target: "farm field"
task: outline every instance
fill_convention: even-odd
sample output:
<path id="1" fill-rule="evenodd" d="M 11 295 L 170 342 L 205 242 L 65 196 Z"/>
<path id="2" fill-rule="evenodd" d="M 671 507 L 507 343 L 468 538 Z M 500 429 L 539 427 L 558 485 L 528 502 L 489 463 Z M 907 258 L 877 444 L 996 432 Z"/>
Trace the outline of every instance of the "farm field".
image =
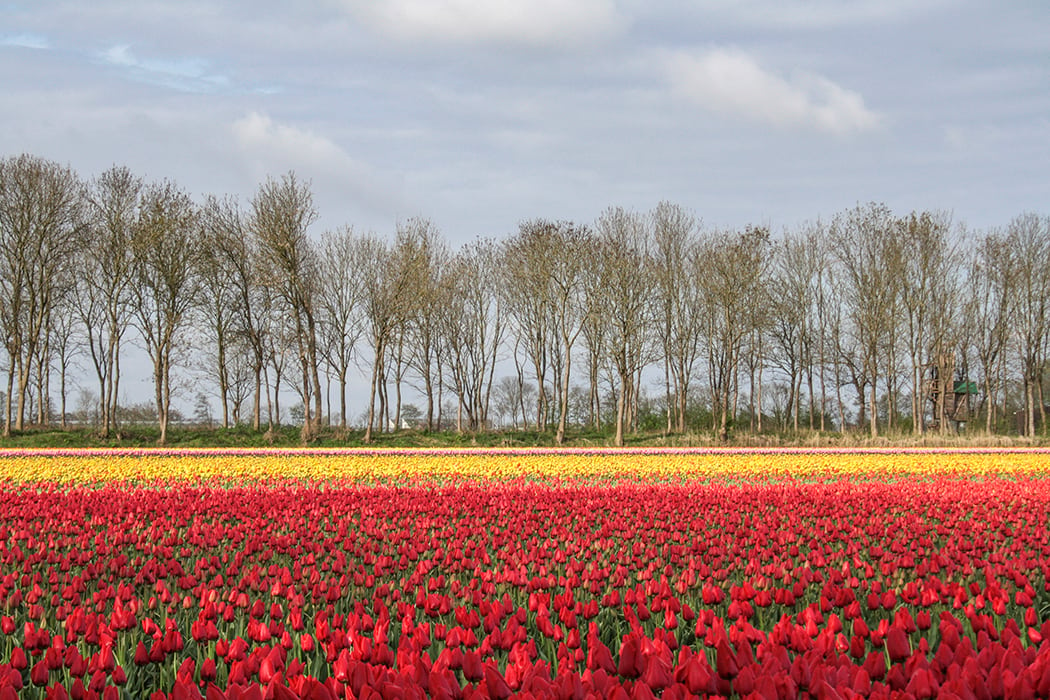
<path id="1" fill-rule="evenodd" d="M 619 451 L 249 451 L 220 449 L 189 451 L 6 451 L 0 460 L 0 697 L 275 698 L 740 697 L 1028 698 L 1050 696 L 1050 454 L 1038 450 L 925 452 L 623 450 Z"/>

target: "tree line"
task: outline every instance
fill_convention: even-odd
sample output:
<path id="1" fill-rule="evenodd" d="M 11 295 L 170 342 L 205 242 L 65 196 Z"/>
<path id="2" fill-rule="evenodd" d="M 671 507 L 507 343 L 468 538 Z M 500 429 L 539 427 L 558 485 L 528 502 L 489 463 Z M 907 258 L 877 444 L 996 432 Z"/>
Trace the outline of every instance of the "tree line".
<path id="1" fill-rule="evenodd" d="M 989 433 L 1011 429 L 1015 413 L 1026 436 L 1046 425 L 1043 391 L 1050 337 L 1050 218 L 1028 212 L 991 231 L 969 231 L 942 211 L 895 213 L 882 203 L 867 203 L 774 235 L 768 226 L 710 229 L 688 208 L 664 201 L 647 213 L 611 206 L 590 223 L 529 219 L 503 239 L 479 239 L 454 250 L 431 220 L 415 218 L 399 223 L 391 238 L 344 227 L 314 235 L 317 216 L 310 185 L 291 172 L 263 182 L 248 203 L 211 194 L 196 201 L 173 181 L 147 182 L 120 165 L 87 180 L 60 164 L 29 154 L 0 159 L 0 309 L 6 377 L 4 435 L 57 420 L 65 427 L 69 381 L 77 361 L 87 364 L 97 390 L 100 434 L 105 437 L 120 431 L 121 362 L 131 342 L 143 348 L 150 359 L 161 442 L 166 438 L 178 369 L 205 374 L 215 386 L 223 426 L 248 423 L 256 430 L 274 427 L 283 391 L 292 390 L 302 403 L 302 439 L 309 440 L 331 422 L 346 431 L 348 387 L 360 370 L 369 378 L 364 440 L 401 423 L 405 392 L 411 388 L 426 402 L 419 421 L 427 431 L 449 422 L 448 399 L 460 431 L 489 430 L 495 405 L 518 427 L 552 433 L 560 444 L 572 425 L 610 426 L 615 444 L 657 411 L 666 433 L 782 430 L 944 433 L 963 423 Z M 323 399 L 334 390 L 339 405 L 325 410 Z"/>

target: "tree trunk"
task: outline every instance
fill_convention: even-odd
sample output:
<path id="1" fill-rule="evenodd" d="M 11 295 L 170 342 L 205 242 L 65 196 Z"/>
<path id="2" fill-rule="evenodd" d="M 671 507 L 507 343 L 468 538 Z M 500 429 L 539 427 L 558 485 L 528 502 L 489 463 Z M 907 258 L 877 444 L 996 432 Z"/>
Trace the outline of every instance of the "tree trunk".
<path id="1" fill-rule="evenodd" d="M 872 438 L 878 437 L 878 432 L 877 381 L 873 378 L 871 382 L 870 393 L 870 414 L 869 418 L 870 424 L 870 434 Z"/>
<path id="2" fill-rule="evenodd" d="M 270 421 L 272 430 L 274 425 L 281 426 L 280 393 L 280 388 L 283 372 L 280 367 L 275 367 L 275 379 L 272 387 L 273 391 L 273 413 Z"/>
<path id="3" fill-rule="evenodd" d="M 1041 369 L 1037 376 L 1036 384 L 1037 394 L 1037 402 L 1040 419 L 1040 423 L 1044 437 L 1047 435 L 1047 427 L 1044 401 L 1043 396 L 1043 381 L 1042 377 L 1043 373 Z"/>
<path id="4" fill-rule="evenodd" d="M 601 427 L 601 417 L 600 412 L 601 408 L 600 399 L 600 394 L 598 384 L 598 361 L 592 352 L 590 371 L 590 384 L 589 409 L 592 413 L 591 420 L 595 431 L 600 431 Z"/>
<path id="5" fill-rule="evenodd" d="M 19 431 L 24 430 L 24 419 L 26 395 L 28 386 L 29 372 L 27 365 L 28 359 L 24 362 L 21 357 L 18 360 L 18 400 L 15 418 L 15 429 Z"/>
<path id="6" fill-rule="evenodd" d="M 542 377 L 538 377 L 537 381 L 538 387 L 536 421 L 536 428 L 538 433 L 546 432 L 545 407 L 546 400 L 544 383 Z"/>
<path id="7" fill-rule="evenodd" d="M 815 400 L 812 364 L 812 358 L 810 357 L 808 363 L 808 368 L 806 373 L 807 377 L 808 412 L 809 412 L 808 428 L 811 433 L 815 428 L 815 422 L 816 404 Z"/>
<path id="8" fill-rule="evenodd" d="M 665 436 L 672 432 L 673 422 L 672 410 L 673 406 L 671 384 L 671 374 L 669 353 L 665 347 L 664 377 L 665 385 L 665 398 L 666 426 L 664 432 Z"/>
<path id="9" fill-rule="evenodd" d="M 639 430 L 640 403 L 641 391 L 641 372 L 639 369 L 636 374 L 632 385 L 631 400 L 630 404 L 631 412 L 631 418 L 632 432 L 636 434 Z"/>
<path id="10" fill-rule="evenodd" d="M 7 388 L 5 399 L 5 410 L 4 433 L 4 437 L 10 437 L 12 425 L 12 395 L 14 383 L 14 366 L 12 362 L 12 366 L 8 373 Z"/>
<path id="11" fill-rule="evenodd" d="M 110 392 L 110 400 L 111 402 L 108 414 L 110 426 L 119 442 L 121 438 L 120 420 L 119 413 L 119 391 L 121 371 L 119 344 L 119 338 L 114 350 L 112 376 L 112 384 Z"/>
<path id="12" fill-rule="evenodd" d="M 563 338 L 563 343 L 566 355 L 562 370 L 559 403 L 559 420 L 556 437 L 556 443 L 561 446 L 564 442 L 567 426 L 567 411 L 569 392 L 569 384 L 571 361 L 567 340 Z"/>
<path id="13" fill-rule="evenodd" d="M 1029 373 L 1025 380 L 1026 419 L 1026 436 L 1030 438 L 1034 437 L 1035 433 L 1035 399 L 1034 384 Z"/>
<path id="14" fill-rule="evenodd" d="M 837 362 L 836 365 L 835 375 L 836 391 L 836 399 L 839 422 L 839 430 L 842 434 L 846 431 L 845 412 L 844 403 L 842 395 L 842 386 L 840 373 L 840 369 Z"/>
<path id="15" fill-rule="evenodd" d="M 323 416 L 323 400 L 321 388 L 319 369 L 319 361 L 317 348 L 316 325 L 311 307 L 307 306 L 305 312 L 307 324 L 307 348 L 309 367 L 313 388 L 314 411 L 313 420 L 313 434 L 320 432 Z"/>
<path id="16" fill-rule="evenodd" d="M 159 444 L 164 445 L 166 438 L 166 417 L 164 412 L 163 391 L 163 360 L 158 349 L 158 355 L 155 361 L 154 373 L 155 393 L 155 397 L 158 415 L 158 422 L 160 430 Z"/>
<path id="17" fill-rule="evenodd" d="M 758 369 L 757 392 L 756 407 L 757 405 L 757 416 L 756 423 L 757 431 L 760 435 L 763 430 L 763 414 L 762 407 L 763 385 L 763 368 L 762 363 L 759 363 Z"/>
<path id="18" fill-rule="evenodd" d="M 749 372 L 749 401 L 748 405 L 749 417 L 749 430 L 753 435 L 756 430 L 756 374 L 752 365 Z"/>
<path id="19" fill-rule="evenodd" d="M 252 428 L 256 432 L 260 430 L 261 426 L 261 402 L 262 380 L 262 370 L 261 366 L 257 364 L 253 369 L 254 373 L 254 380 L 255 384 L 253 401 Z"/>
<path id="20" fill-rule="evenodd" d="M 821 342 L 821 346 L 819 354 L 819 380 L 821 387 L 820 414 L 819 428 L 822 433 L 825 432 L 826 427 L 825 422 L 825 416 L 827 403 L 825 375 L 825 359 L 823 343 L 823 336 Z"/>
<path id="21" fill-rule="evenodd" d="M 433 383 L 428 370 L 424 375 L 426 402 L 427 406 L 426 411 L 426 431 L 431 432 L 434 428 L 434 396 Z"/>
<path id="22" fill-rule="evenodd" d="M 380 432 L 385 432 L 387 427 L 390 427 L 391 414 L 391 410 L 386 399 L 386 356 L 384 347 L 383 354 L 379 359 L 379 373 L 378 382 L 379 406 L 379 424 L 376 426 Z"/>
<path id="23" fill-rule="evenodd" d="M 301 354 L 300 359 L 303 405 L 303 423 L 301 428 L 300 437 L 301 442 L 306 443 L 310 440 L 313 433 L 313 426 L 314 422 L 312 414 L 311 401 L 311 392 L 309 370 L 309 362 L 306 356 Z"/>
<path id="24" fill-rule="evenodd" d="M 272 433 L 274 426 L 274 413 L 271 395 L 269 389 L 269 372 L 267 367 L 263 364 L 261 373 L 262 387 L 265 387 L 265 391 L 267 408 L 267 413 L 268 433 Z M 261 414 L 259 420 L 259 428 L 261 428 Z M 261 413 L 261 405 L 259 409 Z"/>
<path id="25" fill-rule="evenodd" d="M 401 426 L 402 392 L 400 359 L 398 365 L 395 371 L 395 406 L 394 429 L 395 431 L 400 430 Z"/>
<path id="26" fill-rule="evenodd" d="M 365 432 L 363 440 L 366 444 L 372 442 L 373 427 L 375 416 L 375 401 L 377 390 L 377 384 L 379 368 L 379 357 L 382 351 L 381 348 L 376 351 L 376 357 L 373 363 L 370 385 L 368 414 Z"/>
<path id="27" fill-rule="evenodd" d="M 994 409 L 994 399 L 992 391 L 992 381 L 990 376 L 985 376 L 984 380 L 986 412 L 985 423 L 986 433 L 990 435 L 992 433 Z"/>
<path id="28" fill-rule="evenodd" d="M 621 448 L 624 444 L 624 424 L 626 405 L 626 387 L 631 380 L 625 379 L 621 376 L 621 389 L 617 398 L 617 416 L 614 440 L 614 445 Z"/>
<path id="29" fill-rule="evenodd" d="M 50 362 L 47 361 L 50 356 L 50 341 L 45 339 L 42 353 L 38 365 L 38 379 L 40 383 L 39 390 L 40 403 L 38 412 L 39 424 L 45 427 L 50 426 Z"/>
<path id="30" fill-rule="evenodd" d="M 677 428 L 680 433 L 686 432 L 686 416 L 688 396 L 688 385 L 685 378 L 686 372 L 683 363 L 678 366 L 679 372 L 676 380 L 677 402 Z"/>
<path id="31" fill-rule="evenodd" d="M 719 440 L 724 443 L 728 441 L 728 399 L 723 404 L 720 414 L 719 431 Z"/>
<path id="32" fill-rule="evenodd" d="M 338 378 L 339 382 L 340 410 L 340 422 L 339 426 L 341 431 L 345 431 L 347 427 L 346 413 L 347 407 L 346 391 L 347 383 L 347 369 L 345 366 L 340 369 Z"/>
<path id="33" fill-rule="evenodd" d="M 67 429 L 66 407 L 67 405 L 67 381 L 66 383 L 67 374 L 66 361 L 62 359 L 62 364 L 60 374 L 60 383 L 61 425 L 62 431 Z"/>
<path id="34" fill-rule="evenodd" d="M 917 436 L 921 435 L 924 431 L 923 410 L 923 393 L 922 370 L 917 356 L 914 353 L 911 358 L 912 362 L 912 378 L 914 389 L 912 393 L 912 398 L 913 434 Z"/>
<path id="35" fill-rule="evenodd" d="M 104 438 L 109 437 L 109 394 L 112 381 L 112 374 L 113 370 L 112 363 L 109 363 L 105 360 L 95 361 L 96 373 L 99 383 L 99 427 L 100 435 Z M 105 367 L 108 367 L 108 373 Z"/>
<path id="36" fill-rule="evenodd" d="M 437 392 L 437 427 L 439 431 L 443 430 L 443 408 L 442 404 L 443 400 L 443 390 L 444 386 L 443 375 L 443 366 L 439 361 L 437 371 L 438 371 Z"/>

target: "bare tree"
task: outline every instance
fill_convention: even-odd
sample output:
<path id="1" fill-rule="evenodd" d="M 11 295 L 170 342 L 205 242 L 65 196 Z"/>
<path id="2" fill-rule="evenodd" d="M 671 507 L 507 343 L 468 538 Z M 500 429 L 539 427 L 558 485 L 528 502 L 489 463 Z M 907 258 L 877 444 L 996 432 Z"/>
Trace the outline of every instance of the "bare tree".
<path id="1" fill-rule="evenodd" d="M 438 325 L 436 304 L 440 303 L 440 284 L 438 267 L 448 259 L 440 244 L 438 228 L 428 219 L 413 218 L 398 224 L 390 260 L 392 278 L 397 280 L 397 287 L 403 291 L 397 299 L 397 314 L 391 341 L 387 345 L 387 365 L 390 369 L 394 387 L 394 415 L 392 419 L 384 412 L 388 425 L 400 426 L 404 383 L 406 376 L 412 369 L 419 373 L 419 367 L 434 368 L 439 358 L 437 339 L 434 334 Z M 428 414 L 433 415 L 433 385 L 428 372 L 423 381 L 428 403 Z"/>
<path id="2" fill-rule="evenodd" d="M 676 204 L 661 202 L 652 213 L 653 223 L 653 255 L 660 314 L 658 330 L 664 360 L 667 419 L 666 431 L 685 432 L 686 406 L 695 364 L 700 353 L 700 279 L 690 273 L 697 263 L 699 223 L 694 215 Z"/>
<path id="3" fill-rule="evenodd" d="M 886 205 L 872 203 L 865 206 L 858 206 L 836 217 L 831 227 L 831 240 L 841 283 L 849 331 L 853 334 L 859 356 L 849 353 L 856 362 L 853 372 L 859 395 L 858 400 L 863 409 L 866 402 L 871 436 L 878 436 L 878 389 L 887 347 L 893 340 L 891 332 L 899 296 L 899 276 L 894 274 L 899 269 L 902 252 L 895 232 L 896 222 Z M 870 394 L 865 398 L 863 388 Z"/>
<path id="4" fill-rule="evenodd" d="M 75 269 L 71 266 L 64 275 L 65 279 L 62 285 L 62 290 L 49 317 L 48 326 L 49 364 L 57 365 L 59 386 L 59 415 L 62 430 L 67 429 L 67 406 L 69 378 L 76 358 L 80 353 L 81 349 L 78 339 L 78 320 L 74 301 L 75 295 Z"/>
<path id="5" fill-rule="evenodd" d="M 635 401 L 637 374 L 652 361 L 654 338 L 651 331 L 656 319 L 656 309 L 653 303 L 655 283 L 645 222 L 641 215 L 618 207 L 611 207 L 601 214 L 595 223 L 596 243 L 593 263 L 597 271 L 590 293 L 592 299 L 591 308 L 601 309 L 604 321 L 604 350 L 616 380 L 617 409 L 614 444 L 622 447 L 631 404 Z"/>
<path id="6" fill-rule="evenodd" d="M 978 240 L 970 256 L 965 283 L 964 324 L 978 362 L 983 385 L 983 401 L 985 405 L 985 431 L 991 433 L 998 420 L 998 409 L 1003 380 L 1001 369 L 1010 339 L 1011 301 L 1015 296 L 1010 251 L 1004 235 L 993 231 Z"/>
<path id="7" fill-rule="evenodd" d="M 240 341 L 245 332 L 242 322 L 250 311 L 241 307 L 250 300 L 242 292 L 239 255 L 242 251 L 245 236 L 240 210 L 235 201 L 229 198 L 221 200 L 209 195 L 201 209 L 201 282 L 207 291 L 200 296 L 198 309 L 202 317 L 207 345 L 215 348 L 215 355 L 207 359 L 208 368 L 214 372 L 218 386 L 223 428 L 229 428 L 231 419 L 231 352 L 247 349 Z"/>
<path id="8" fill-rule="evenodd" d="M 785 424 L 790 419 L 792 431 L 798 432 L 802 387 L 807 359 L 807 349 L 811 343 L 810 328 L 814 276 L 809 242 L 804 234 L 789 235 L 775 247 L 772 274 L 772 282 L 778 293 L 771 298 L 772 311 L 769 333 L 775 350 L 771 355 L 772 362 L 785 374 L 788 381 L 784 416 Z"/>
<path id="9" fill-rule="evenodd" d="M 552 323 L 558 342 L 557 355 L 560 366 L 558 425 L 556 435 L 556 444 L 564 444 L 569 410 L 570 381 L 572 362 L 572 350 L 584 327 L 589 311 L 585 301 L 587 293 L 586 259 L 588 254 L 595 244 L 594 234 L 587 228 L 566 222 L 559 222 L 556 229 L 559 248 L 550 280 L 552 289 Z"/>
<path id="10" fill-rule="evenodd" d="M 245 405 L 252 397 L 257 395 L 257 389 L 255 367 L 253 352 L 244 334 L 234 333 L 229 340 L 226 373 L 227 387 L 226 387 L 231 423 L 236 426 L 246 421 L 243 415 Z"/>
<path id="11" fill-rule="evenodd" d="M 226 365 L 224 394 L 235 390 L 229 366 L 231 352 L 243 353 L 247 350 L 252 377 L 252 429 L 261 430 L 262 399 L 265 392 L 268 404 L 272 402 L 263 382 L 267 361 L 268 333 L 275 301 L 271 292 L 270 281 L 263 268 L 257 239 L 250 234 L 248 217 L 236 199 L 229 197 L 207 197 L 203 209 L 203 227 L 205 234 L 207 259 L 218 284 L 220 280 L 224 291 L 215 297 L 223 299 L 228 306 L 223 322 L 230 336 L 222 354 L 226 358 L 218 364 Z M 240 356 L 234 359 L 238 364 L 237 373 L 244 371 Z"/>
<path id="12" fill-rule="evenodd" d="M 256 239 L 264 269 L 272 275 L 273 286 L 293 317 L 303 384 L 304 412 L 302 439 L 307 442 L 321 427 L 322 399 L 319 369 L 317 318 L 317 266 L 316 253 L 308 236 L 308 229 L 317 217 L 309 184 L 301 182 L 291 171 L 279 180 L 270 177 L 260 187 L 252 201 L 249 227 Z"/>
<path id="13" fill-rule="evenodd" d="M 393 254 L 391 248 L 383 241 L 371 233 L 361 239 L 359 253 L 362 294 L 362 306 L 365 322 L 364 336 L 372 351 L 372 361 L 369 396 L 369 404 L 364 442 L 372 442 L 377 417 L 376 398 L 380 398 L 379 417 L 385 416 L 386 400 L 385 392 L 386 374 L 386 361 L 390 345 L 394 341 L 403 313 L 408 281 L 393 264 Z M 383 431 L 383 421 L 379 420 L 379 430 Z"/>
<path id="14" fill-rule="evenodd" d="M 703 332 L 707 343 L 708 373 L 719 437 L 723 441 L 728 440 L 730 418 L 735 414 L 737 375 L 746 341 L 760 326 L 767 312 L 763 285 L 771 260 L 769 232 L 766 228 L 749 227 L 741 232 L 718 232 L 705 236 L 701 241 L 695 274 L 700 280 L 706 327 Z"/>
<path id="15" fill-rule="evenodd" d="M 951 372 L 944 358 L 954 357 L 956 347 L 953 318 L 956 300 L 954 287 L 959 274 L 957 246 L 951 238 L 951 225 L 949 216 L 943 213 L 913 212 L 899 221 L 899 243 L 903 253 L 900 257 L 901 268 L 898 275 L 905 328 L 904 336 L 910 361 L 911 410 L 915 435 L 924 432 L 925 393 L 924 366 L 938 366 L 938 378 L 947 384 L 940 387 L 935 414 L 943 433 L 947 427 L 944 412 L 945 389 L 951 389 Z"/>
<path id="16" fill-rule="evenodd" d="M 509 416 L 511 427 L 517 428 L 523 425 L 527 425 L 528 417 L 524 409 L 526 401 L 530 398 L 530 394 L 536 391 L 534 385 L 520 382 L 518 377 L 512 376 L 504 376 L 497 381 L 493 390 L 493 397 L 496 408 L 501 417 Z"/>
<path id="17" fill-rule="evenodd" d="M 445 329 L 443 335 L 448 345 L 448 363 L 453 392 L 457 395 L 459 411 L 465 414 L 469 431 L 486 430 L 495 368 L 506 330 L 505 302 L 499 288 L 504 275 L 497 246 L 489 240 L 481 240 L 466 246 L 455 255 L 450 266 L 446 312 L 444 316 Z M 462 420 L 457 420 L 458 429 L 463 430 Z"/>
<path id="18" fill-rule="evenodd" d="M 441 320 L 444 305 L 448 303 L 444 293 L 448 290 L 443 278 L 450 262 L 451 255 L 436 226 L 429 219 L 413 218 L 398 226 L 395 254 L 407 278 L 405 282 L 407 291 L 401 332 L 406 362 L 421 383 L 426 402 L 424 424 L 427 432 L 435 428 L 435 411 L 442 359 Z"/>
<path id="19" fill-rule="evenodd" d="M 826 397 L 826 380 L 825 376 L 827 344 L 827 315 L 826 282 L 830 261 L 827 253 L 826 226 L 819 220 L 805 226 L 796 240 L 801 249 L 796 251 L 795 256 L 799 269 L 793 283 L 804 287 L 804 304 L 806 311 L 803 322 L 803 331 L 800 335 L 801 362 L 807 385 L 809 429 L 823 431 L 825 427 Z M 820 383 L 820 401 L 816 399 L 815 382 Z"/>
<path id="20" fill-rule="evenodd" d="M 567 426 L 569 387 L 572 362 L 572 350 L 583 329 L 588 309 L 585 303 L 585 258 L 593 244 L 593 236 L 587 228 L 563 221 L 531 220 L 520 224 L 518 234 L 504 245 L 503 255 L 507 272 L 504 289 L 510 315 L 516 327 L 517 345 L 526 347 L 534 369 L 537 387 L 537 428 L 545 431 L 548 400 L 546 378 L 548 366 L 553 370 L 558 404 L 556 443 L 563 444 Z"/>
<path id="21" fill-rule="evenodd" d="M 262 296 L 265 311 L 263 316 L 267 321 L 266 329 L 262 336 L 265 360 L 264 377 L 267 389 L 268 434 L 272 434 L 274 428 L 282 424 L 283 416 L 280 403 L 281 389 L 286 383 L 286 378 L 291 360 L 300 358 L 298 351 L 299 342 L 294 321 L 271 293 Z M 302 396 L 303 390 L 296 385 L 297 392 Z"/>
<path id="22" fill-rule="evenodd" d="M 556 225 L 543 220 L 521 222 L 517 234 L 504 243 L 503 254 L 507 273 L 504 289 L 508 313 L 516 340 L 515 349 L 522 348 L 531 363 L 536 384 L 536 425 L 538 433 L 546 431 L 548 369 L 552 347 L 552 282 L 554 261 L 560 253 L 557 249 Z"/>
<path id="23" fill-rule="evenodd" d="M 24 426 L 30 382 L 42 360 L 41 350 L 47 341 L 47 324 L 63 273 L 72 265 L 83 234 L 82 186 L 73 171 L 50 161 L 27 155 L 0 160 L 0 291 L 4 340 L 10 361 L 6 396 L 4 434 L 10 435 L 12 427 L 12 399 L 17 396 L 17 405 L 14 409 L 14 429 L 21 430 Z"/>
<path id="24" fill-rule="evenodd" d="M 202 247 L 199 229 L 199 212 L 188 195 L 172 183 L 168 181 L 147 186 L 143 193 L 139 215 L 134 225 L 131 242 L 134 269 L 133 306 L 137 326 L 153 365 L 153 376 L 161 445 L 166 442 L 172 395 L 172 373 L 176 350 L 190 310 L 197 303 L 200 286 L 199 268 Z"/>
<path id="25" fill-rule="evenodd" d="M 102 437 L 108 437 L 112 431 L 119 430 L 117 412 L 120 381 L 121 344 L 132 318 L 133 255 L 131 242 L 140 202 L 142 183 L 128 168 L 115 166 L 93 179 L 88 192 L 88 209 L 89 235 L 78 253 L 78 281 L 75 300 L 79 318 L 84 330 L 88 353 L 99 385 L 99 431 Z"/>
<path id="26" fill-rule="evenodd" d="M 599 294 L 602 274 L 599 266 L 589 266 L 585 273 L 585 313 L 582 333 L 587 356 L 588 398 L 588 422 L 594 430 L 601 430 L 602 411 L 600 384 L 601 378 L 607 367 L 607 360 L 605 352 L 606 340 L 606 330 L 601 295 Z"/>
<path id="27" fill-rule="evenodd" d="M 363 285 L 360 273 L 362 266 L 370 261 L 363 259 L 361 240 L 350 227 L 343 227 L 333 232 L 325 233 L 322 237 L 318 259 L 319 303 L 322 321 L 320 325 L 321 344 L 326 361 L 336 376 L 339 385 L 340 429 L 345 431 L 347 427 L 347 385 L 350 366 L 354 359 L 357 341 L 361 333 L 360 309 L 363 296 Z"/>
<path id="28" fill-rule="evenodd" d="M 1050 258 L 1050 217 L 1041 217 L 1031 212 L 1014 217 L 1007 228 L 1006 241 L 1011 261 L 1011 277 L 1014 284 L 1013 325 L 1024 387 L 1025 435 L 1034 437 L 1037 410 L 1045 430 L 1045 418 L 1042 397 L 1042 378 L 1046 365 L 1047 337 L 1050 330 L 1050 267 L 1047 263 Z"/>

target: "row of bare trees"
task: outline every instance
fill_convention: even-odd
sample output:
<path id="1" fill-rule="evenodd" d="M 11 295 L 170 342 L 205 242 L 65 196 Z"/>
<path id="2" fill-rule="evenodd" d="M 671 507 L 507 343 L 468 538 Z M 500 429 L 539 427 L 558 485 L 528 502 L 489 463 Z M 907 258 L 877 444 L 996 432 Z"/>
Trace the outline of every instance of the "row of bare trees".
<path id="1" fill-rule="evenodd" d="M 152 184 L 117 166 L 85 182 L 67 167 L 29 155 L 0 159 L 0 308 L 6 376 L 4 433 L 51 421 L 52 390 L 61 396 L 56 414 L 65 422 L 67 387 L 77 362 L 94 378 L 101 434 L 119 433 L 121 365 L 131 343 L 145 350 L 151 362 L 157 413 L 163 442 L 180 371 L 207 377 L 220 401 L 222 425 L 273 426 L 283 395 L 292 390 L 303 406 L 302 437 L 308 441 L 337 413 L 339 430 L 347 430 L 348 393 L 361 374 L 367 376 L 365 439 L 400 423 L 407 390 L 426 401 L 421 421 L 428 431 L 453 419 L 442 413 L 450 398 L 459 430 L 481 431 L 490 427 L 494 391 L 508 398 L 521 426 L 566 439 L 574 398 L 586 397 L 586 424 L 612 427 L 616 444 L 657 404 L 665 433 L 711 430 L 725 440 L 732 430 L 841 430 L 852 424 L 870 432 L 946 430 L 960 417 L 950 399 L 958 381 L 981 386 L 966 420 L 996 431 L 1018 410 L 1026 435 L 1045 425 L 1043 387 L 1050 341 L 1050 218 L 1024 213 L 1000 230 L 969 232 L 938 211 L 896 215 L 882 204 L 864 204 L 774 237 L 766 226 L 711 230 L 683 206 L 665 202 L 646 214 L 612 206 L 590 223 L 530 219 L 504 240 L 478 240 L 454 251 L 429 219 L 411 219 L 398 225 L 392 240 L 343 228 L 317 234 L 311 186 L 291 173 L 264 181 L 248 203 L 208 195 L 198 202 L 169 180 Z M 333 385 L 339 406 L 329 405 Z"/>

